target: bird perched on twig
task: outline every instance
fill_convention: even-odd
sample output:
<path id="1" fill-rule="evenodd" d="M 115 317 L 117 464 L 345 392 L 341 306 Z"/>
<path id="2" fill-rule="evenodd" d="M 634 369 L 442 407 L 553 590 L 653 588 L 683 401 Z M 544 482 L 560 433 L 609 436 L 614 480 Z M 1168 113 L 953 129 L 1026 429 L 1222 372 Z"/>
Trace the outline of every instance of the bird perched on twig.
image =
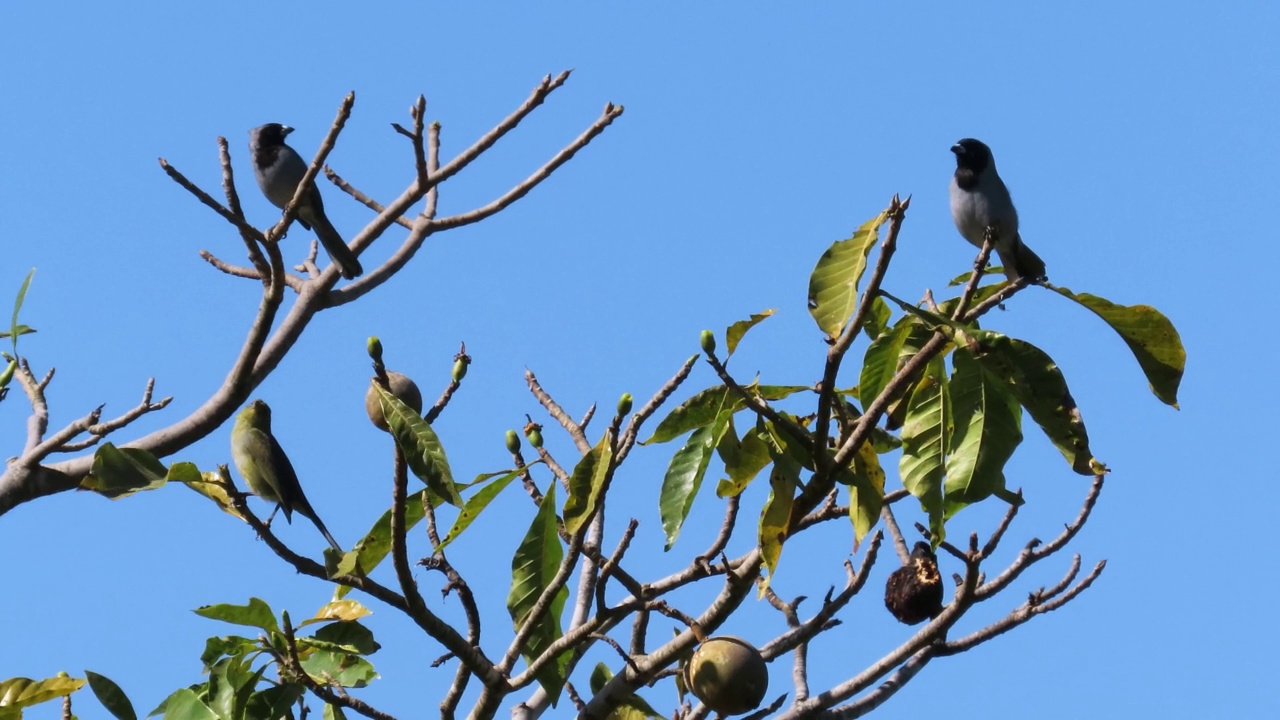
<path id="1" fill-rule="evenodd" d="M 296 512 L 312 521 L 335 550 L 342 550 L 317 515 L 304 494 L 294 468 L 271 431 L 271 410 L 263 400 L 254 400 L 239 413 L 232 430 L 231 447 L 234 463 L 253 493 L 276 505 L 267 521 L 268 526 L 278 510 L 283 509 L 287 522 L 291 523 L 292 512 Z"/>
<path id="2" fill-rule="evenodd" d="M 269 123 L 250 130 L 250 147 L 255 177 L 262 192 L 272 204 L 283 210 L 292 198 L 308 168 L 307 164 L 296 151 L 285 143 L 285 138 L 294 129 L 277 123 Z M 313 183 L 302 197 L 297 210 L 297 221 L 306 229 L 314 229 L 319 240 L 343 277 L 350 280 L 362 274 L 364 270 L 356 256 L 326 217 L 319 189 Z"/>
<path id="3" fill-rule="evenodd" d="M 908 564 L 894 571 L 887 580 L 885 592 L 885 604 L 893 616 L 904 624 L 913 625 L 938 615 L 942 610 L 943 588 L 936 558 L 929 543 L 917 542 L 913 547 Z"/>
<path id="4" fill-rule="evenodd" d="M 961 234 L 971 243 L 979 248 L 983 246 L 987 227 L 994 227 L 996 231 L 995 248 L 1007 277 L 1011 282 L 1023 277 L 1035 280 L 1045 277 L 1045 263 L 1021 241 L 1018 228 L 1018 215 L 1007 188 L 997 172 L 992 154 L 988 146 L 976 139 L 964 138 L 950 148 L 956 157 L 957 167 L 950 185 L 950 206 L 954 223 Z"/>

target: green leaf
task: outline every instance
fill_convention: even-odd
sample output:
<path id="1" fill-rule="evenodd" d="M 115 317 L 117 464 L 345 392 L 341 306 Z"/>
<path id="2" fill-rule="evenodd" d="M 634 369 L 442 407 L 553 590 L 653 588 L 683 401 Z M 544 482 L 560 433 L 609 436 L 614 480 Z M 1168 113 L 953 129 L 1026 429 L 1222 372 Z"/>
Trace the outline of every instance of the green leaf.
<path id="1" fill-rule="evenodd" d="M 188 462 L 175 462 L 168 469 L 166 476 L 166 481 L 174 481 L 186 484 L 187 483 L 200 482 L 204 479 L 202 474 L 194 463 Z"/>
<path id="2" fill-rule="evenodd" d="M 972 276 L 972 269 L 954 277 L 948 281 L 948 286 L 953 287 L 966 284 Z M 1002 275 L 1002 267 L 988 264 L 984 271 L 983 275 Z M 1001 282 L 991 286 L 997 288 L 1001 287 L 1008 283 Z"/>
<path id="3" fill-rule="evenodd" d="M 1126 306 L 1115 304 L 1103 298 L 1086 293 L 1074 293 L 1065 287 L 1053 287 L 1055 292 L 1077 302 L 1103 319 L 1122 339 L 1131 350 L 1148 380 L 1152 391 L 1159 400 L 1178 409 L 1177 394 L 1185 367 L 1186 353 L 1178 332 L 1169 319 L 1153 307 L 1145 305 Z"/>
<path id="4" fill-rule="evenodd" d="M 592 694 L 598 694 L 612 678 L 613 674 L 606 664 L 600 662 L 594 667 L 589 677 L 589 686 Z"/>
<path id="5" fill-rule="evenodd" d="M 975 503 L 1005 489 L 1004 467 L 1022 439 L 1021 424 L 1021 409 L 1017 400 L 1002 379 L 994 376 L 963 347 L 953 355 L 954 370 L 949 387 L 955 428 L 947 461 L 945 492 L 948 518 L 966 505 Z"/>
<path id="6" fill-rule="evenodd" d="M 810 277 L 808 295 L 810 312 L 821 330 L 830 338 L 838 337 L 851 317 L 857 303 L 857 285 L 865 269 L 868 254 L 878 238 L 878 229 L 889 217 L 885 211 L 863 224 L 850 238 L 833 243 L 820 258 Z"/>
<path id="7" fill-rule="evenodd" d="M 862 328 L 869 339 L 874 340 L 884 333 L 888 327 L 892 314 L 891 310 L 882 297 L 876 296 L 872 301 L 871 308 L 867 315 Z"/>
<path id="8" fill-rule="evenodd" d="M 259 648 L 256 641 L 240 636 L 207 637 L 204 651 L 201 655 L 201 661 L 206 671 L 210 669 L 224 657 L 242 658 L 257 652 Z"/>
<path id="9" fill-rule="evenodd" d="M 156 489 L 164 485 L 168 472 L 164 465 L 152 454 L 144 450 L 133 448 L 118 448 L 108 441 L 97 449 L 90 474 L 81 481 L 81 488 L 92 490 L 112 499 L 119 499 L 141 491 Z"/>
<path id="10" fill-rule="evenodd" d="M 734 413 L 745 407 L 745 401 L 725 386 L 720 385 L 699 392 L 676 408 L 661 421 L 651 437 L 646 440 L 645 444 L 668 442 L 696 428 L 711 425 L 725 408 Z M 780 400 L 797 392 L 811 390 L 806 386 L 787 386 L 755 385 L 748 388 L 759 398 L 770 401 Z"/>
<path id="11" fill-rule="evenodd" d="M 1029 343 L 986 330 L 972 330 L 968 333 L 976 340 L 975 357 L 995 376 L 1003 378 L 1014 395 L 1068 461 L 1075 472 L 1084 475 L 1107 473 L 1107 467 L 1093 456 L 1081 413 L 1070 393 L 1062 372 L 1047 354 Z"/>
<path id="12" fill-rule="evenodd" d="M 762 426 L 766 432 L 762 435 L 762 439 L 767 443 L 775 461 L 779 455 L 784 455 L 791 461 L 810 471 L 815 471 L 815 465 L 813 457 L 795 433 L 791 430 L 791 426 L 774 422 L 770 420 L 763 420 Z M 780 417 L 791 422 L 796 428 L 806 428 L 797 418 L 785 412 L 779 412 Z"/>
<path id="13" fill-rule="evenodd" d="M 294 716 L 290 709 L 305 692 L 305 688 L 299 683 L 289 683 L 270 687 L 258 692 L 253 693 L 245 704 L 245 718 L 289 718 Z"/>
<path id="14" fill-rule="evenodd" d="M 594 512 L 612 461 L 612 438 L 608 432 L 596 445 L 582 457 L 572 472 L 569 483 L 568 493 L 563 512 L 563 520 L 566 532 L 574 535 Z"/>
<path id="15" fill-rule="evenodd" d="M 25 300 L 26 295 L 35 272 L 35 268 L 32 268 L 25 277 L 16 296 L 13 310 L 9 335 L 12 341 L 13 356 L 17 357 L 17 339 L 20 335 L 35 331 L 24 325 L 19 325 L 18 321 L 21 308 Z"/>
<path id="16" fill-rule="evenodd" d="M 515 469 L 506 472 L 488 484 L 468 499 L 455 520 L 453 525 L 441 543 L 437 551 L 442 550 L 467 529 L 494 498 L 516 478 L 522 474 L 523 470 Z"/>
<path id="17" fill-rule="evenodd" d="M 372 654 L 378 651 L 381 646 L 375 639 L 373 633 L 364 625 L 356 621 L 339 621 L 326 624 L 318 628 L 309 642 L 323 642 L 342 648 L 348 652 L 364 655 Z"/>
<path id="18" fill-rule="evenodd" d="M 729 478 L 720 482 L 717 487 L 717 496 L 723 498 L 740 494 L 760 472 L 773 461 L 767 444 L 762 436 L 768 432 L 758 425 L 748 430 L 736 444 L 736 451 L 731 458 L 721 454 Z M 726 438 L 733 437 L 731 426 L 726 434 Z"/>
<path id="19" fill-rule="evenodd" d="M 555 482 L 549 485 L 536 514 L 512 561 L 512 584 L 506 605 L 518 632 L 526 624 L 538 599 L 556 575 L 564 556 L 557 528 Z M 548 612 L 540 618 L 522 651 L 527 661 L 535 659 L 562 635 L 560 619 L 569 592 L 562 585 L 556 592 Z M 568 650 L 553 662 L 547 664 L 537 676 L 539 682 L 556 703 L 563 687 L 572 650 Z"/>
<path id="20" fill-rule="evenodd" d="M 882 334 L 870 344 L 864 356 L 864 360 L 859 379 L 859 400 L 865 408 L 869 406 L 880 394 L 896 374 L 899 366 L 899 359 L 903 352 L 904 345 L 914 328 L 920 327 L 918 321 L 905 317 L 890 332 Z"/>
<path id="21" fill-rule="evenodd" d="M 767 575 L 759 585 L 759 595 L 762 597 L 776 574 L 783 546 L 789 535 L 791 513 L 799 481 L 800 465 L 785 455 L 777 455 L 770 476 L 770 494 L 762 510 L 758 532 L 758 541 Z"/>
<path id="22" fill-rule="evenodd" d="M 846 467 L 840 469 L 835 478 L 849 487 L 850 496 L 849 515 L 854 528 L 855 551 L 862 540 L 878 522 L 883 504 L 886 474 L 881 465 L 872 442 L 864 442 L 859 448 L 854 458 L 854 466 L 852 470 Z"/>
<path id="23" fill-rule="evenodd" d="M 37 331 L 25 324 L 19 324 L 6 331 L 0 331 L 0 339 L 19 336 L 34 333 Z"/>
<path id="24" fill-rule="evenodd" d="M 86 670 L 85 674 L 90 688 L 101 704 L 118 720 L 136 720 L 137 716 L 135 711 L 127 696 L 117 684 L 105 676 Z"/>
<path id="25" fill-rule="evenodd" d="M 978 287 L 975 291 L 968 306 L 971 309 L 1005 288 L 1008 282 L 1002 281 L 997 283 Z M 944 300 L 938 304 L 938 314 L 950 319 L 958 305 L 960 298 L 956 297 Z M 977 320 L 969 322 L 973 326 L 978 326 Z"/>
<path id="26" fill-rule="evenodd" d="M 710 459 L 717 444 L 717 427 L 700 427 L 694 431 L 684 446 L 673 455 L 664 477 L 659 499 L 660 513 L 666 538 L 665 550 L 670 550 L 677 538 L 702 482 Z"/>
<path id="27" fill-rule="evenodd" d="M 411 408 L 376 382 L 371 384 L 378 395 L 380 404 L 397 444 L 405 456 L 409 466 L 417 477 L 424 481 L 435 494 L 450 504 L 461 507 L 462 501 L 443 448 L 438 437 L 430 425 Z"/>
<path id="28" fill-rule="evenodd" d="M 392 511 L 389 507 L 367 533 L 351 550 L 345 553 L 331 576 L 358 573 L 368 574 L 384 560 L 391 550 L 391 521 Z M 405 516 L 405 527 L 406 533 L 425 517 L 425 509 L 430 497 L 430 489 L 406 497 Z"/>
<path id="29" fill-rule="evenodd" d="M 191 689 L 184 688 L 176 691 L 166 698 L 162 705 L 164 714 L 162 720 L 221 720 L 218 715 L 205 704 Z"/>
<path id="30" fill-rule="evenodd" d="M 903 445 L 899 468 L 904 487 L 919 500 L 930 521 L 930 528 L 936 543 L 944 537 L 943 493 L 944 461 L 947 451 L 947 441 L 952 423 L 950 401 L 945 370 L 941 357 L 936 357 L 929 363 L 923 376 L 917 383 L 907 403 L 905 421 L 901 433 Z"/>
<path id="31" fill-rule="evenodd" d="M 725 407 L 732 392 L 725 386 L 720 385 L 700 391 L 682 403 L 663 419 L 645 444 L 662 443 L 675 439 L 694 429 L 704 427 L 712 423 Z"/>
<path id="32" fill-rule="evenodd" d="M 758 314 L 752 314 L 749 319 L 735 322 L 728 327 L 726 333 L 726 342 L 728 353 L 726 359 L 732 356 L 741 340 L 750 329 L 767 318 L 775 314 L 775 309 L 768 309 Z"/>
<path id="33" fill-rule="evenodd" d="M 317 682 L 324 683 L 327 676 L 344 688 L 364 688 L 373 680 L 377 678 L 377 674 L 372 664 L 363 657 L 345 652 L 320 649 L 315 649 L 302 659 L 302 668 Z M 304 639 L 299 639 L 299 645 L 306 646 Z"/>
<path id="34" fill-rule="evenodd" d="M 18 677 L 0 681 L 0 711 L 18 710 L 68 695 L 82 687 L 87 682 L 83 679 L 67 677 L 57 677 L 40 680 Z M 20 717 L 20 713 L 14 717 Z"/>
<path id="35" fill-rule="evenodd" d="M 253 627 L 278 634 L 280 630 L 273 612 L 267 603 L 257 597 L 251 597 L 248 604 L 243 606 L 227 604 L 219 604 L 203 606 L 193 612 L 203 617 L 233 624 Z"/>
<path id="36" fill-rule="evenodd" d="M 206 707 L 220 718 L 242 718 L 245 714 L 245 708 L 250 702 L 266 670 L 266 665 L 254 670 L 251 666 L 249 657 L 228 657 L 209 667 L 208 680 L 204 688 L 192 687 Z"/>
<path id="37" fill-rule="evenodd" d="M 605 720 L 664 720 L 664 716 L 660 714 L 640 696 L 634 693 L 628 693 L 619 700 L 617 705 Z M 598 663 L 593 669 L 589 679 L 592 694 L 598 694 L 612 678 L 613 674 L 604 663 Z"/>

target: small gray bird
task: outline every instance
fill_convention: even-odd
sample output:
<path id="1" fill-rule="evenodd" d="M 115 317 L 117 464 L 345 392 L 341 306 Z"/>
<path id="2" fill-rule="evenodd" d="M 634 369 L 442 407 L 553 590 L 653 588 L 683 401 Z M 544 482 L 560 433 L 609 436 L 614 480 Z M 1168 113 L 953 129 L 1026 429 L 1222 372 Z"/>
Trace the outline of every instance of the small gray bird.
<path id="1" fill-rule="evenodd" d="M 976 139 L 964 138 L 950 148 L 956 157 L 957 167 L 950 185 L 950 205 L 954 223 L 961 234 L 971 243 L 979 248 L 983 246 L 987 226 L 993 226 L 999 231 L 995 248 L 1008 279 L 1013 282 L 1022 277 L 1033 279 L 1045 278 L 1045 263 L 1022 242 L 1018 230 L 1018 216 L 1009 192 L 996 169 L 993 156 L 988 146 Z"/>
<path id="2" fill-rule="evenodd" d="M 263 400 L 254 400 L 240 412 L 234 424 L 231 436 L 231 447 L 234 463 L 251 490 L 265 501 L 277 504 L 267 521 L 269 525 L 278 510 L 283 509 L 287 522 L 291 522 L 292 513 L 296 512 L 312 521 L 335 550 L 342 552 L 341 548 L 318 517 L 304 494 L 296 473 L 290 461 L 271 431 L 271 410 Z"/>
<path id="3" fill-rule="evenodd" d="M 250 130 L 250 147 L 255 176 L 261 190 L 272 204 L 283 210 L 292 198 L 308 167 L 307 163 L 283 140 L 294 129 L 277 123 L 269 123 Z M 344 279 L 353 279 L 364 272 L 356 256 L 326 217 L 319 189 L 313 183 L 302 199 L 297 210 L 297 222 L 306 229 L 314 229 L 319 240 Z"/>

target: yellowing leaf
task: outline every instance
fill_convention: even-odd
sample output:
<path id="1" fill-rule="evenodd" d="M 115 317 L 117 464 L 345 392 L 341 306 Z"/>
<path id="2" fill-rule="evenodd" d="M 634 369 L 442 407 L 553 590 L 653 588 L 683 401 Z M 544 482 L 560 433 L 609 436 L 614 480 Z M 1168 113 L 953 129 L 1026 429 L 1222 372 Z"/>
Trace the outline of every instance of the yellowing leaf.
<path id="1" fill-rule="evenodd" d="M 851 318 L 857 302 L 857 285 L 865 270 L 867 257 L 878 238 L 878 230 L 888 217 L 887 211 L 882 213 L 863 224 L 850 238 L 833 243 L 824 253 L 811 273 L 808 294 L 810 312 L 821 330 L 830 338 L 838 337 Z"/>

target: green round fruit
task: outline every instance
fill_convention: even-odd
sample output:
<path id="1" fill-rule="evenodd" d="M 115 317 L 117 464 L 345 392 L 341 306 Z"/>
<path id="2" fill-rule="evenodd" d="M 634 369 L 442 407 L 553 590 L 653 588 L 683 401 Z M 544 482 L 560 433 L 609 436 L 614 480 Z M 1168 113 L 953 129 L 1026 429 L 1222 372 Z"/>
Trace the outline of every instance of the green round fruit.
<path id="1" fill-rule="evenodd" d="M 744 713 L 757 708 L 763 700 L 768 688 L 768 673 L 767 664 L 757 649 L 743 639 L 729 636 L 722 636 L 709 639 L 697 648 L 684 669 L 684 679 L 689 690 L 711 710 L 728 715 Z"/>
<path id="2" fill-rule="evenodd" d="M 387 371 L 390 392 L 420 415 L 422 411 L 423 403 L 421 392 L 415 383 L 408 377 L 398 372 Z M 378 394 L 371 383 L 365 398 L 366 411 L 372 423 L 381 430 L 388 431 L 389 427 L 383 414 Z"/>
<path id="3" fill-rule="evenodd" d="M 521 447 L 521 443 L 519 435 L 515 430 L 506 430 L 505 440 L 506 446 L 510 453 L 515 454 L 519 452 Z"/>
<path id="4" fill-rule="evenodd" d="M 536 449 L 541 449 L 543 446 L 543 437 L 541 433 L 541 425 L 531 423 L 530 425 L 526 426 L 525 431 L 526 436 L 532 446 Z"/>

